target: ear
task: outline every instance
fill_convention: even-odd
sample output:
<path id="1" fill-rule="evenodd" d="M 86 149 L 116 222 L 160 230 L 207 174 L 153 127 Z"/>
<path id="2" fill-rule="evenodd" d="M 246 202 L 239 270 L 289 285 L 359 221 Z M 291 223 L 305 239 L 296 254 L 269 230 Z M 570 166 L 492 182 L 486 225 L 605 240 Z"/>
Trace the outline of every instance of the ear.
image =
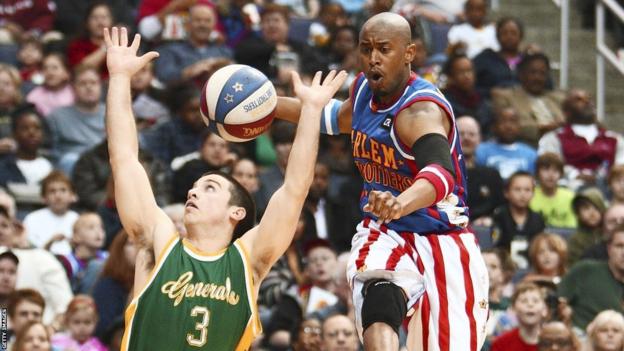
<path id="1" fill-rule="evenodd" d="M 415 56 L 416 52 L 416 45 L 413 43 L 409 43 L 406 48 L 404 57 L 405 59 L 405 63 L 409 65 L 413 60 Z"/>
<path id="2" fill-rule="evenodd" d="M 246 214 L 246 212 L 245 208 L 241 207 L 234 207 L 234 206 L 230 209 L 232 209 L 230 215 L 231 218 L 237 221 L 240 221 L 245 218 Z"/>

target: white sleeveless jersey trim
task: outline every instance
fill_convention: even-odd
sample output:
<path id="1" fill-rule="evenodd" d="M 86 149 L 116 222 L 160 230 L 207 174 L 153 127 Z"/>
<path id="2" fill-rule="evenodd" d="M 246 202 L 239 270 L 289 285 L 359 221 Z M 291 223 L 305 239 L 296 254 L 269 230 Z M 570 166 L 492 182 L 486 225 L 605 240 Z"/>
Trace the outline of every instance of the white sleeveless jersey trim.
<path id="1" fill-rule="evenodd" d="M 261 327 L 260 329 L 257 324 L 253 322 L 259 317 L 257 309 L 257 305 L 254 300 L 255 292 L 255 288 L 253 285 L 253 276 L 251 270 L 249 257 L 247 256 L 247 252 L 240 242 L 237 240 L 233 243 L 242 258 L 245 276 L 245 281 L 247 292 L 247 297 L 249 306 L 251 310 L 250 320 L 252 324 L 253 328 L 254 335 L 258 335 L 261 331 Z"/>
<path id="2" fill-rule="evenodd" d="M 364 78 L 356 94 L 353 104 L 353 109 L 354 111 L 356 107 L 359 100 L 359 98 L 363 89 L 367 83 L 367 79 L 365 78 Z"/>

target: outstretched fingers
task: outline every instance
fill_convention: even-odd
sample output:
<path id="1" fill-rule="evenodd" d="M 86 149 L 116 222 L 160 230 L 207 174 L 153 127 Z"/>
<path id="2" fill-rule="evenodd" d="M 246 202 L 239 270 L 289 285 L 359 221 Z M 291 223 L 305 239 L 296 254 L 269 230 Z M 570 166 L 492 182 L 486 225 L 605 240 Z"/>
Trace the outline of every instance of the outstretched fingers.
<path id="1" fill-rule="evenodd" d="M 112 33 L 111 40 L 112 38 L 112 45 L 115 46 L 119 46 L 119 36 L 118 29 L 117 27 L 113 27 L 111 31 Z"/>
<path id="2" fill-rule="evenodd" d="M 141 38 L 140 34 L 136 33 L 131 44 L 131 47 L 134 52 L 137 52 L 140 46 Z"/>
<path id="3" fill-rule="evenodd" d="M 128 45 L 128 38 L 127 29 L 124 27 L 123 26 L 120 30 L 120 46 L 125 47 L 129 46 Z"/>
<path id="4" fill-rule="evenodd" d="M 141 56 L 140 58 L 143 62 L 143 65 L 145 65 L 149 62 L 153 60 L 158 57 L 159 57 L 159 53 L 154 51 L 151 51 Z"/>
<path id="5" fill-rule="evenodd" d="M 109 29 L 110 28 L 104 28 L 103 32 L 104 38 L 104 40 L 106 47 L 111 47 L 113 44 L 111 39 L 111 35 Z"/>

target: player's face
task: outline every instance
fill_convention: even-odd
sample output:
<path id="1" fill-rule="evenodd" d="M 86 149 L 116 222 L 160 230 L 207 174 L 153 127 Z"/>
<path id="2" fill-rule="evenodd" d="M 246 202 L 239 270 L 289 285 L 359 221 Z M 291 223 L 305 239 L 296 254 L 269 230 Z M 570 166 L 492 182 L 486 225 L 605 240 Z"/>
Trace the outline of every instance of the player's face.
<path id="1" fill-rule="evenodd" d="M 94 312 L 91 308 L 85 308 L 87 309 L 82 309 L 75 312 L 67 319 L 67 326 L 71 334 L 72 338 L 81 343 L 83 343 L 89 339 L 93 333 L 95 329 L 96 324 L 96 320 Z"/>
<path id="2" fill-rule="evenodd" d="M 369 85 L 371 89 L 376 96 L 381 98 L 388 97 L 392 98 L 399 93 L 403 89 L 408 77 L 410 71 L 409 66 L 414 56 L 414 46 L 404 43 L 402 39 L 397 37 L 395 31 L 389 31 L 384 26 L 378 25 L 372 25 L 370 26 L 365 26 L 360 35 L 359 46 L 359 52 L 361 67 L 366 76 Z"/>
<path id="3" fill-rule="evenodd" d="M 48 335 L 45 328 L 42 324 L 38 324 L 31 327 L 26 334 L 25 339 L 22 350 L 35 351 L 47 351 L 51 350 L 51 347 Z"/>
<path id="4" fill-rule="evenodd" d="M 15 288 L 17 273 L 17 264 L 13 260 L 8 258 L 0 259 L 0 296 L 6 296 L 13 292 Z"/>
<path id="5" fill-rule="evenodd" d="M 519 295 L 513 306 L 520 323 L 529 326 L 539 325 L 547 314 L 547 309 L 543 298 L 537 290 L 529 290 Z"/>
<path id="6" fill-rule="evenodd" d="M 41 322 L 43 310 L 40 306 L 27 300 L 23 300 L 16 306 L 12 320 L 12 325 L 17 334 L 17 332 L 21 331 L 24 326 L 29 322 Z"/>
<path id="7" fill-rule="evenodd" d="M 346 316 L 338 315 L 340 316 L 331 317 L 324 322 L 323 329 L 323 343 L 324 347 L 323 350 L 330 351 L 355 351 L 359 349 L 358 341 L 355 328 L 352 321 Z"/>
<path id="8" fill-rule="evenodd" d="M 229 203 L 231 197 L 230 190 L 231 184 L 223 177 L 216 175 L 208 175 L 200 178 L 188 192 L 187 201 L 185 205 L 185 215 L 184 220 L 186 224 L 204 223 L 209 224 L 227 220 L 228 216 L 228 211 L 231 207 Z"/>

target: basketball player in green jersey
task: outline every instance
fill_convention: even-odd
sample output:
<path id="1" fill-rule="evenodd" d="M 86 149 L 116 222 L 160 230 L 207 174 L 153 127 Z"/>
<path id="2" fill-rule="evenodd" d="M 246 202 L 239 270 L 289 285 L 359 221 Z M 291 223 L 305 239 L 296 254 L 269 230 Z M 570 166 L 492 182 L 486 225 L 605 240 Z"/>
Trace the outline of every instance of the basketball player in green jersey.
<path id="1" fill-rule="evenodd" d="M 113 28 L 104 32 L 110 78 L 107 100 L 106 122 L 110 159 L 114 180 L 116 202 L 123 226 L 130 235 L 153 249 L 156 259 L 153 269 L 149 270 L 141 258 L 137 259 L 133 299 L 126 311 L 126 327 L 121 350 L 156 351 L 209 350 L 214 351 L 247 350 L 254 338 L 261 330 L 256 309 L 256 297 L 259 284 L 279 257 L 284 253 L 292 240 L 302 207 L 313 178 L 319 139 L 321 111 L 345 80 L 346 72 L 330 73 L 321 84 L 320 73 L 315 76 L 310 86 L 303 85 L 297 74 L 293 74 L 294 89 L 302 104 L 301 116 L 285 173 L 284 184 L 274 193 L 259 224 L 254 227 L 254 205 L 250 196 L 239 183 L 226 174 L 212 173 L 202 176 L 188 193 L 184 217 L 187 234 L 183 239 L 176 233 L 174 224 L 157 205 L 145 171 L 138 160 L 138 145 L 136 128 L 131 107 L 130 78 L 157 55 L 154 51 L 138 57 L 139 35 L 129 46 L 126 29 Z"/>

